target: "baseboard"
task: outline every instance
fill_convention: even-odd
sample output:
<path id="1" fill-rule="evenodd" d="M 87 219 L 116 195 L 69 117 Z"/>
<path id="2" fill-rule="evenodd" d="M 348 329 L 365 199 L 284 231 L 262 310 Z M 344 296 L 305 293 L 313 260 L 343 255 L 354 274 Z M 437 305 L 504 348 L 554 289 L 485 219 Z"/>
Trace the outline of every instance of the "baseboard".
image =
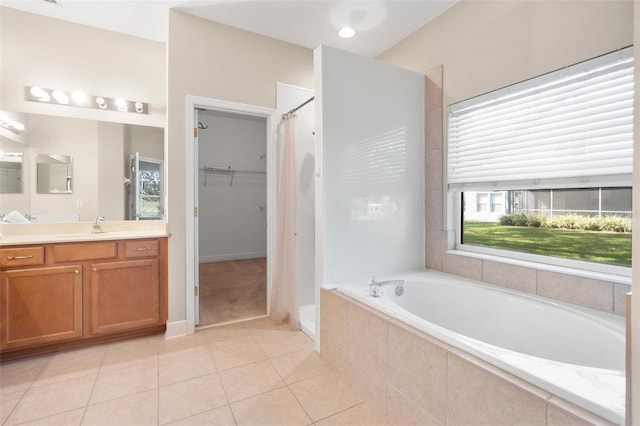
<path id="1" fill-rule="evenodd" d="M 222 261 L 241 260 L 259 258 L 263 258 L 267 256 L 266 251 L 260 251 L 258 252 L 232 253 L 228 254 L 207 256 L 201 256 L 198 261 L 201 263 L 220 262 Z"/>
<path id="2" fill-rule="evenodd" d="M 168 322 L 166 328 L 165 339 L 171 339 L 179 337 L 183 337 L 195 333 L 195 327 L 193 324 L 189 324 L 186 320 L 176 321 Z"/>

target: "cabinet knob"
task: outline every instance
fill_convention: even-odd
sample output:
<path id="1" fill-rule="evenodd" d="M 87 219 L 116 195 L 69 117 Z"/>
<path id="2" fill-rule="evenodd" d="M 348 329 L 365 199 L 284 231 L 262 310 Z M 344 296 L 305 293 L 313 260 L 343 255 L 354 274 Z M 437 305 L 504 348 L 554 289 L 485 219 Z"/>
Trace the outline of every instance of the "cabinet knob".
<path id="1" fill-rule="evenodd" d="M 98 269 L 94 267 L 93 269 L 92 267 L 92 271 L 94 272 L 97 272 L 98 270 Z"/>
<path id="2" fill-rule="evenodd" d="M 75 270 L 74 271 L 75 274 L 79 274 L 81 272 L 77 269 Z"/>

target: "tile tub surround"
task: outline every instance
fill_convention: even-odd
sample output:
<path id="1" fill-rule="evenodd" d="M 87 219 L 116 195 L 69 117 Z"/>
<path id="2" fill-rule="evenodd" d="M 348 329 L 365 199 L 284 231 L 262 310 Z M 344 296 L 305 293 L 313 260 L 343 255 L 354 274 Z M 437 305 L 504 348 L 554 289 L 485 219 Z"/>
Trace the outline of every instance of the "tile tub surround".
<path id="1" fill-rule="evenodd" d="M 448 425 L 487 424 L 498 425 L 519 424 L 546 425 L 567 424 L 584 425 L 593 424 L 612 425 L 608 421 L 554 396 L 500 369 L 435 339 L 403 323 L 374 310 L 340 293 L 321 289 L 321 356 L 336 370 L 352 380 L 387 416 L 393 424 Z M 355 334 L 360 335 L 356 341 L 352 340 Z"/>
<path id="2" fill-rule="evenodd" d="M 0 363 L 0 424 L 7 426 L 26 423 L 32 425 L 225 425 L 349 425 L 390 426 L 384 415 L 342 376 L 330 367 L 313 349 L 313 342 L 303 333 L 272 323 L 267 317 L 245 322 L 201 330 L 190 336 L 166 340 L 159 336 L 151 336 L 19 360 Z"/>

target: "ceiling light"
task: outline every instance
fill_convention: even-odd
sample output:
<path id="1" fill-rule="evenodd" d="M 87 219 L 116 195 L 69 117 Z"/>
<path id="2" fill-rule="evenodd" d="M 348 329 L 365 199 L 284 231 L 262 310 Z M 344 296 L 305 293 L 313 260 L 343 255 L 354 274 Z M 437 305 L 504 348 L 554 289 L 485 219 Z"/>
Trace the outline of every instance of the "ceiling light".
<path id="1" fill-rule="evenodd" d="M 351 38 L 356 35 L 356 30 L 353 28 L 348 26 L 344 26 L 346 27 L 341 28 L 338 33 L 339 37 L 346 39 Z"/>

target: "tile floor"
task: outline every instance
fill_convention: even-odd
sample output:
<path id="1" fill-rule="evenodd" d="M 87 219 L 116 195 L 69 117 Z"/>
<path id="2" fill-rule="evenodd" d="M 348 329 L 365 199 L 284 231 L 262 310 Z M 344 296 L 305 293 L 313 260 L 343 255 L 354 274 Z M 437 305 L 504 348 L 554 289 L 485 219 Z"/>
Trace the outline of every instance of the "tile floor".
<path id="1" fill-rule="evenodd" d="M 3 426 L 22 424 L 35 425 L 214 425 L 389 425 L 387 421 L 351 384 L 330 368 L 313 349 L 312 341 L 304 334 L 272 323 L 267 317 L 255 320 L 202 330 L 191 336 L 168 340 L 162 335 L 141 338 L 9 362 L 0 363 L 0 413 Z"/>
<path id="2" fill-rule="evenodd" d="M 200 325 L 206 325 L 217 324 L 260 316 L 266 314 L 266 258 L 204 263 L 199 264 L 200 298 Z"/>

